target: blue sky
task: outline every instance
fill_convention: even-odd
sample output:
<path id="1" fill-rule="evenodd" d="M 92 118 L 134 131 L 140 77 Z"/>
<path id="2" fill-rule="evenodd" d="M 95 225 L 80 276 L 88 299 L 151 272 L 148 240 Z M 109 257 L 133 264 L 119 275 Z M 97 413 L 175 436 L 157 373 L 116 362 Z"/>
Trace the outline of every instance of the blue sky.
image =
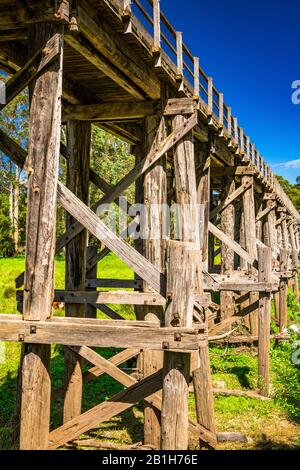
<path id="1" fill-rule="evenodd" d="M 184 41 L 188 46 L 193 54 L 199 56 L 202 66 L 208 75 L 213 77 L 216 88 L 224 93 L 226 103 L 232 106 L 233 114 L 238 117 L 239 122 L 274 171 L 292 181 L 300 174 L 300 106 L 293 105 L 291 99 L 292 92 L 291 85 L 294 80 L 300 80 L 300 0 L 253 0 L 249 1 L 227 0 L 204 1 L 200 0 L 161 0 L 161 7 L 177 30 L 183 32 Z"/>

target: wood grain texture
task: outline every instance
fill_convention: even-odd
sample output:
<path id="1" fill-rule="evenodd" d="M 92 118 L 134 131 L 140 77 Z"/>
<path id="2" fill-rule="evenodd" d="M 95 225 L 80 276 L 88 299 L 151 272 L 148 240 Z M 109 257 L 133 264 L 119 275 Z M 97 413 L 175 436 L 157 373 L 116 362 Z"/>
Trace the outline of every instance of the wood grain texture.
<path id="1" fill-rule="evenodd" d="M 222 181 L 223 188 L 221 193 L 221 197 L 224 202 L 220 218 L 220 229 L 230 238 L 234 241 L 235 233 L 235 214 L 234 199 L 236 199 L 232 196 L 237 194 L 235 188 L 235 182 L 234 177 L 225 177 Z M 222 242 L 221 249 L 221 274 L 230 275 L 234 269 L 234 251 L 227 245 Z M 220 309 L 221 321 L 224 319 L 229 317 L 234 314 L 234 304 L 233 293 L 229 292 L 221 292 L 220 299 Z M 222 202 L 217 208 L 222 205 Z"/>
<path id="2" fill-rule="evenodd" d="M 269 357 L 270 351 L 270 334 L 271 312 L 271 293 L 264 292 L 259 294 L 259 328 L 258 351 L 258 364 L 259 384 L 260 393 L 265 396 L 268 396 L 270 383 L 270 361 Z M 272 269 L 271 247 L 258 248 L 259 269 L 258 276 L 260 281 L 265 282 L 271 279 Z"/>
<path id="3" fill-rule="evenodd" d="M 88 204 L 89 188 L 90 164 L 91 130 L 91 124 L 78 121 L 67 121 L 67 150 L 68 154 L 67 163 L 67 186 L 83 203 Z M 64 378 L 65 388 L 64 413 L 63 418 L 65 423 L 81 414 L 82 394 L 82 371 L 83 363 L 81 359 L 69 349 L 65 349 L 65 363 Z M 83 230 L 66 245 L 66 264 L 65 285 L 67 290 L 81 291 L 85 289 L 86 277 L 86 251 L 88 235 L 87 230 Z M 84 317 L 86 312 L 85 304 L 71 304 L 65 303 L 65 312 L 67 317 Z M 74 218 L 67 213 L 67 227 L 71 227 L 74 222 Z"/>
<path id="4" fill-rule="evenodd" d="M 162 272 L 165 272 L 166 245 L 166 240 L 165 226 L 166 220 L 164 210 L 167 200 L 166 154 L 152 167 L 144 174 L 143 189 L 143 194 L 145 210 L 145 239 L 143 243 L 145 257 L 157 268 Z M 164 141 L 167 135 L 166 123 L 164 118 L 161 113 L 145 118 L 145 140 L 144 144 L 145 148 L 145 154 L 147 154 Z M 144 443 L 159 448 L 161 439 L 160 412 L 149 403 L 145 403 L 144 410 Z M 151 375 L 163 367 L 163 353 L 156 351 L 150 351 L 144 350 L 141 357 L 141 363 L 144 376 Z M 142 308 L 142 315 L 145 320 L 157 320 L 164 325 L 164 306 L 158 307 L 153 306 Z M 144 282 L 144 291 L 149 291 L 149 286 Z"/>
<path id="5" fill-rule="evenodd" d="M 31 92 L 29 147 L 28 159 L 26 166 L 28 173 L 28 204 L 26 228 L 26 263 L 25 274 L 24 319 L 42 321 L 51 317 L 53 293 L 56 208 L 56 190 L 58 174 L 58 166 L 60 142 L 62 75 L 62 52 L 36 80 L 32 85 Z M 44 345 L 27 345 L 24 350 L 21 377 L 22 387 L 21 408 L 20 449 L 47 448 L 50 422 L 50 346 Z M 30 31 L 32 50 L 36 50 L 44 46 L 53 35 L 57 34 L 62 42 L 63 37 L 61 25 L 49 23 L 42 23 L 37 26 L 32 24 Z"/>
<path id="6" fill-rule="evenodd" d="M 214 436 L 216 432 L 214 410 L 214 401 L 212 384 L 208 342 L 203 342 L 199 348 L 199 367 L 192 372 L 194 389 L 197 418 L 197 422 L 212 433 Z M 207 444 L 200 440 L 200 446 Z"/>

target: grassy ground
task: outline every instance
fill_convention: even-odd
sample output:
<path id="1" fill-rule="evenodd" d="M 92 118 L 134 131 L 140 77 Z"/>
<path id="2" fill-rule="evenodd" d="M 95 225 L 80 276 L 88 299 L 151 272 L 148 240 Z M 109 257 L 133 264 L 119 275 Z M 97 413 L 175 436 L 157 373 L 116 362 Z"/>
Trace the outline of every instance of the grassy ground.
<path id="1" fill-rule="evenodd" d="M 290 358 L 296 346 L 291 342 L 272 346 L 271 354 L 272 386 L 273 398 L 269 402 L 241 397 L 215 397 L 217 432 L 228 431 L 242 432 L 248 436 L 248 444 L 220 444 L 219 449 L 300 449 L 300 367 L 293 365 Z M 257 348 L 211 347 L 211 360 L 214 385 L 219 388 L 225 388 L 247 390 L 255 389 L 257 385 Z M 20 344 L 8 343 L 4 346 L 0 344 L 0 448 L 6 449 L 12 446 L 10 439 L 11 420 L 14 410 L 17 370 L 20 353 Z M 143 440 L 143 422 L 142 405 L 140 404 L 91 432 L 86 436 L 117 443 L 133 443 Z M 0 313 L 16 313 L 14 279 L 24 268 L 24 259 L 0 259 Z M 83 402 L 83 412 L 121 390 L 122 386 L 106 375 L 90 383 L 84 385 Z M 100 263 L 99 277 L 120 277 L 132 279 L 132 272 L 121 262 L 111 255 Z M 62 386 L 64 362 L 61 347 L 52 347 L 52 381 L 54 389 Z M 62 423 L 62 398 L 52 402 L 51 419 L 51 429 L 56 427 Z M 56 260 L 56 288 L 64 288 L 64 260 Z M 299 323 L 300 311 L 291 293 L 289 297 L 290 316 L 293 323 Z M 113 307 L 129 319 L 134 317 L 132 307 L 120 306 Z M 108 349 L 97 351 L 107 358 L 114 355 L 118 350 Z M 190 393 L 190 415 L 195 418 L 194 396 Z M 191 448 L 197 448 L 199 442 L 191 441 Z"/>

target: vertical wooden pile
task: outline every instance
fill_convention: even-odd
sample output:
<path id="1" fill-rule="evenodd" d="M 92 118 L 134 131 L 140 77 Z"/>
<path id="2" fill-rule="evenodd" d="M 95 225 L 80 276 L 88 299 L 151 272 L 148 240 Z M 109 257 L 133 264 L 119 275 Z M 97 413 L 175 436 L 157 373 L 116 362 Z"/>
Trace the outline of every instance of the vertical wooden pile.
<path id="1" fill-rule="evenodd" d="M 28 199 L 26 241 L 26 262 L 24 296 L 24 319 L 39 321 L 49 319 L 52 313 L 54 270 L 55 233 L 56 211 L 56 194 L 60 145 L 61 118 L 62 74 L 62 47 L 61 52 L 48 68 L 41 73 L 31 87 L 30 127 L 28 160 L 26 165 L 28 170 Z M 21 401 L 20 448 L 25 449 L 47 448 L 48 442 L 50 419 L 50 399 L 51 393 L 50 370 L 50 345 L 33 345 L 27 344 L 24 349 L 21 377 L 22 386 Z M 62 24 L 49 22 L 30 25 L 30 49 L 31 53 L 46 45 L 47 41 L 56 34 L 62 44 L 63 38 L 63 28 Z M 50 52 L 45 49 L 45 54 Z"/>
<path id="2" fill-rule="evenodd" d="M 243 220 L 244 230 L 245 248 L 248 253 L 255 259 L 257 257 L 256 236 L 256 227 L 255 223 L 256 217 L 255 210 L 254 185 L 253 176 L 242 176 L 241 183 L 246 185 L 250 184 L 249 188 L 244 191 L 242 199 L 243 199 Z M 258 332 L 258 312 L 259 311 L 255 310 L 251 312 L 249 319 L 252 334 L 257 336 Z M 250 305 L 254 303 L 259 299 L 257 293 L 249 292 L 249 299 Z M 252 267 L 249 266 L 247 270 L 249 274 L 254 274 L 255 272 Z"/>
<path id="3" fill-rule="evenodd" d="M 88 122 L 74 121 L 68 121 L 67 126 L 67 147 L 68 151 L 67 168 L 67 187 L 81 200 L 88 205 L 89 187 L 90 155 L 91 135 L 91 124 Z M 82 359 L 69 348 L 65 348 L 65 390 L 64 413 L 64 423 L 72 419 L 81 414 L 82 394 Z M 83 230 L 66 245 L 66 290 L 75 291 L 84 291 L 86 283 L 86 261 L 87 243 L 88 235 L 87 230 Z M 86 317 L 86 306 L 83 304 L 66 304 L 66 316 L 71 317 Z M 71 215 L 67 215 L 67 230 L 75 223 L 75 219 Z"/>
<path id="4" fill-rule="evenodd" d="M 259 389 L 261 394 L 267 397 L 269 393 L 270 377 L 269 353 L 270 347 L 270 334 L 271 312 L 271 292 L 261 292 L 259 295 L 259 323 L 258 360 Z M 258 248 L 258 261 L 259 267 L 258 278 L 259 282 L 271 282 L 272 268 L 272 251 L 270 247 Z"/>
<path id="5" fill-rule="evenodd" d="M 164 156 L 144 174 L 143 189 L 144 207 L 146 212 L 145 225 L 144 256 L 163 273 L 165 266 L 165 256 L 164 217 L 163 209 L 167 201 L 166 157 Z M 144 151 L 145 155 L 158 146 L 166 137 L 166 127 L 165 120 L 162 114 L 159 113 L 145 118 L 144 129 L 145 140 Z M 144 443 L 159 448 L 161 439 L 160 412 L 147 401 L 144 408 Z M 151 375 L 159 370 L 163 364 L 163 354 L 159 351 L 144 350 L 141 356 L 142 364 L 139 364 L 142 368 L 144 376 Z M 143 320 L 158 321 L 162 326 L 164 321 L 164 308 L 160 306 L 146 306 L 142 308 L 142 316 Z M 144 292 L 151 290 L 147 285 L 144 285 Z"/>
<path id="6" fill-rule="evenodd" d="M 168 283 L 167 290 L 171 298 L 165 314 L 165 326 L 177 326 L 192 327 L 193 321 L 193 300 L 196 272 L 195 244 L 196 240 L 197 200 L 196 179 L 193 135 L 191 131 L 176 147 L 174 151 L 174 163 L 176 190 L 176 199 L 178 206 L 178 221 L 180 229 L 181 241 L 171 241 L 168 248 Z M 161 417 L 162 421 L 162 450 L 174 449 L 183 450 L 188 448 L 188 393 L 190 370 L 190 354 L 171 352 L 165 352 L 164 357 L 162 405 Z M 177 115 L 173 119 L 173 130 L 184 123 L 185 117 Z"/>
<path id="7" fill-rule="evenodd" d="M 235 211 L 234 204 L 233 202 L 227 206 L 221 213 L 220 228 L 223 232 L 233 240 L 235 236 Z M 228 275 L 232 274 L 234 270 L 234 252 L 226 244 L 222 243 L 221 248 L 221 274 Z M 233 315 L 234 313 L 234 296 L 233 292 L 220 292 L 220 313 L 221 321 Z M 229 176 L 222 178 L 222 187 L 223 189 L 221 193 L 222 201 L 226 200 L 235 190 L 235 181 L 234 176 Z"/>

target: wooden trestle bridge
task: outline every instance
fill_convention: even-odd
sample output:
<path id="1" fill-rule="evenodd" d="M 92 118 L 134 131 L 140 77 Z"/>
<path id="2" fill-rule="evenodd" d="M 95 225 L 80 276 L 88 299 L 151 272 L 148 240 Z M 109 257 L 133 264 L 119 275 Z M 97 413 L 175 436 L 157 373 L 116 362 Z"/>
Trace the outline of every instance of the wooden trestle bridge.
<path id="1" fill-rule="evenodd" d="M 144 441 L 158 449 L 188 449 L 189 432 L 212 449 L 217 444 L 208 348 L 209 339 L 218 340 L 237 323 L 243 323 L 249 335 L 228 337 L 228 341 L 258 342 L 259 392 L 268 395 L 271 303 L 275 299 L 276 320 L 282 331 L 287 323 L 287 290 L 289 283 L 298 295 L 297 271 L 299 264 L 299 215 L 267 164 L 238 123 L 232 111 L 193 55 L 160 9 L 159 0 L 0 0 L 0 68 L 11 75 L 6 88 L 7 104 L 26 87 L 30 87 L 30 131 L 28 153 L 1 130 L 0 149 L 28 173 L 28 196 L 26 270 L 16 279 L 20 315 L 0 315 L 0 340 L 23 342 L 17 407 L 20 414 L 20 449 L 56 449 L 144 399 Z M 134 247 L 112 232 L 95 214 L 101 203 L 113 203 L 134 182 L 136 199 L 149 207 L 147 223 L 150 237 Z M 90 167 L 91 123 L 131 143 L 136 162 L 132 170 L 113 187 Z M 65 367 L 64 423 L 50 432 L 51 381 L 50 376 L 50 344 L 66 344 Z M 81 414 L 82 383 L 106 373 L 125 386 L 123 391 Z M 97 278 L 97 265 L 111 250 L 135 272 L 135 282 Z M 162 219 L 159 207 L 174 201 L 180 206 L 181 239 L 168 241 L 162 237 Z M 54 254 L 66 247 L 66 291 L 53 291 Z M 55 241 L 55 216 L 57 202 L 69 213 L 66 232 L 59 240 Z M 124 320 L 110 308 L 109 304 L 128 304 L 136 306 L 136 321 Z M 190 381 L 194 384 L 198 422 L 189 420 L 187 400 Z M 136 378 L 117 367 L 133 357 L 138 357 L 140 376 Z M 96 353 L 93 347 L 116 347 L 124 349 L 108 361 Z M 67 185 L 58 182 L 58 164 L 60 155 L 67 160 Z M 53 317 L 51 305 L 54 300 L 66 302 L 66 318 Z M 88 208 L 90 182 L 99 189 L 99 202 Z M 104 247 L 100 252 L 87 245 L 88 233 L 99 239 Z M 205 209 L 200 221 L 195 210 L 192 222 L 186 211 L 187 205 L 193 211 L 199 203 Z M 67 146 L 61 143 L 61 124 L 67 127 Z M 88 374 L 82 374 L 82 360 L 87 360 L 92 366 Z M 108 316 L 107 320 L 96 319 L 97 308 Z M 202 233 L 200 246 L 195 244 L 198 231 Z M 61 390 L 51 396 L 61 396 Z"/>

